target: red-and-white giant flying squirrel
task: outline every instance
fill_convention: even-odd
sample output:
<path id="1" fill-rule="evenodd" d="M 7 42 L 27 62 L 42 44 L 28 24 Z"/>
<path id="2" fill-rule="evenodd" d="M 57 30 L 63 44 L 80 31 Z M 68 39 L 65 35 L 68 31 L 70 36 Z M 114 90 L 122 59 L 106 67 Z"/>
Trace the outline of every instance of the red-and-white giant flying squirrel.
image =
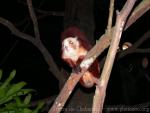
<path id="1" fill-rule="evenodd" d="M 62 32 L 61 37 L 61 42 L 62 46 L 61 51 L 62 58 L 68 65 L 74 69 L 79 65 L 86 55 L 87 53 L 92 47 L 85 35 L 78 27 L 74 26 L 70 27 L 69 27 Z M 92 88 L 90 87 L 94 86 L 95 82 L 93 78 L 99 78 L 99 74 L 100 70 L 99 67 L 98 60 L 95 60 L 91 66 L 88 70 L 82 77 L 80 80 L 81 85 L 87 88 Z"/>

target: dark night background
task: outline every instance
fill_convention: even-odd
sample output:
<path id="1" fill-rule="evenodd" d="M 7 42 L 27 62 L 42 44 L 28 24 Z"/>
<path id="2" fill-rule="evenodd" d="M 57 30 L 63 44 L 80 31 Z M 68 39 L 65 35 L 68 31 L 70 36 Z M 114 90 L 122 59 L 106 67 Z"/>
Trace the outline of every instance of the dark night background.
<path id="1" fill-rule="evenodd" d="M 25 81 L 29 84 L 26 86 L 35 89 L 37 92 L 34 94 L 33 99 L 39 99 L 46 98 L 50 96 L 58 94 L 59 90 L 58 80 L 48 71 L 48 66 L 44 60 L 40 52 L 34 45 L 27 41 L 17 37 L 11 34 L 10 30 L 0 24 L 0 67 L 4 73 L 3 80 L 8 76 L 12 69 L 16 69 L 17 73 L 16 78 L 13 82 L 21 81 Z M 116 60 L 111 76 L 108 87 L 106 102 L 106 104 L 136 104 L 145 102 L 150 101 L 150 65 L 146 68 L 142 68 L 142 60 L 145 56 L 150 61 L 150 53 L 136 54 L 128 55 L 121 59 Z M 38 20 L 39 24 L 39 28 L 42 41 L 53 57 L 55 61 L 59 67 L 66 66 L 61 60 L 60 55 L 60 34 L 63 29 L 63 16 L 55 16 L 46 14 L 48 15 L 42 17 Z M 0 0 L 0 17 L 6 18 L 13 23 L 17 28 L 26 33 L 34 36 L 32 24 L 28 11 L 26 0 Z M 133 43 L 141 37 L 144 33 L 150 29 L 150 12 L 148 12 L 143 16 L 126 31 L 124 32 L 122 37 L 121 44 L 126 41 Z M 97 39 L 105 32 L 105 28 L 107 24 L 108 8 L 109 4 L 108 0 L 95 0 L 94 15 L 95 13 L 95 27 L 96 25 L 95 34 L 95 39 Z M 34 8 L 40 9 L 44 11 L 49 11 L 64 12 L 65 8 L 64 0 L 33 0 L 33 4 Z M 148 40 L 139 47 L 143 48 L 149 48 L 150 40 Z M 123 2 L 118 1 L 115 7 L 121 8 Z M 36 16 L 42 15 L 42 13 L 36 11 Z M 68 70 L 68 67 L 63 67 Z"/>

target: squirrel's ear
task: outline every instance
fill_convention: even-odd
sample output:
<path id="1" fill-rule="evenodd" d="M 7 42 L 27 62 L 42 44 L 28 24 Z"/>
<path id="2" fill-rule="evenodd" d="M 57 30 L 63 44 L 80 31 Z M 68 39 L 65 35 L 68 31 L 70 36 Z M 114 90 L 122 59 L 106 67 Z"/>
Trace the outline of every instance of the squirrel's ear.
<path id="1" fill-rule="evenodd" d="M 77 40 L 78 40 L 78 37 L 77 36 L 73 37 Z"/>

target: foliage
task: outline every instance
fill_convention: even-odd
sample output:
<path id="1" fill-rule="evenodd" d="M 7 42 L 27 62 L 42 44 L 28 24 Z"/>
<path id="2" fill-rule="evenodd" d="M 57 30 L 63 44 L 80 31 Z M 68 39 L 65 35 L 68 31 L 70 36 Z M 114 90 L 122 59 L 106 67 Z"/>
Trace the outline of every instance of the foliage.
<path id="1" fill-rule="evenodd" d="M 39 103 L 36 108 L 32 108 L 31 110 L 30 104 L 31 96 L 33 96 L 29 93 L 34 90 L 30 89 L 23 89 L 23 88 L 26 84 L 25 82 L 21 82 L 13 84 L 10 83 L 12 79 L 14 79 L 16 72 L 16 70 L 13 70 L 10 74 L 8 78 L 3 82 L 0 81 L 0 109 L 0 113 L 38 113 L 40 109 L 41 109 L 44 104 L 43 102 L 39 102 Z M 0 70 L 0 79 L 1 81 L 2 75 L 2 70 Z"/>

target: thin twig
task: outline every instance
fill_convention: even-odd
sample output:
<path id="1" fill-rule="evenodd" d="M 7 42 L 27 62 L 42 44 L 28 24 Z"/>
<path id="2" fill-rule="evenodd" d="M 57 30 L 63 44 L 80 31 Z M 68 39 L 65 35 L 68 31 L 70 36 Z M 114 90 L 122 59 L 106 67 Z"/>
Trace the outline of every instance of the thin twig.
<path id="1" fill-rule="evenodd" d="M 36 45 L 35 42 L 35 41 L 34 37 L 31 36 L 19 31 L 11 22 L 5 19 L 0 17 L 0 23 L 6 26 L 12 33 L 13 34 L 23 39 L 27 40 L 35 45 Z"/>
<path id="2" fill-rule="evenodd" d="M 50 16 L 54 16 L 63 17 L 64 16 L 64 12 L 62 11 L 49 11 L 41 9 L 34 7 L 35 12 L 40 13 L 42 13 L 40 14 L 47 16 L 45 15 Z M 18 3 L 20 3 L 24 5 L 25 6 L 27 6 L 26 2 L 22 1 L 23 0 L 18 0 Z"/>
<path id="3" fill-rule="evenodd" d="M 133 52 L 136 53 L 150 53 L 150 48 L 147 48 L 143 49 L 137 49 Z"/>
<path id="4" fill-rule="evenodd" d="M 33 6 L 32 5 L 32 1 L 31 0 L 27 0 L 28 7 L 30 16 L 32 20 L 34 29 L 35 37 L 39 40 L 40 40 L 40 36 L 38 24 L 36 16 L 34 12 Z"/>
<path id="5" fill-rule="evenodd" d="M 111 34 L 112 22 L 114 10 L 114 0 L 110 0 L 109 13 L 108 21 L 107 30 L 108 36 L 112 35 Z"/>

